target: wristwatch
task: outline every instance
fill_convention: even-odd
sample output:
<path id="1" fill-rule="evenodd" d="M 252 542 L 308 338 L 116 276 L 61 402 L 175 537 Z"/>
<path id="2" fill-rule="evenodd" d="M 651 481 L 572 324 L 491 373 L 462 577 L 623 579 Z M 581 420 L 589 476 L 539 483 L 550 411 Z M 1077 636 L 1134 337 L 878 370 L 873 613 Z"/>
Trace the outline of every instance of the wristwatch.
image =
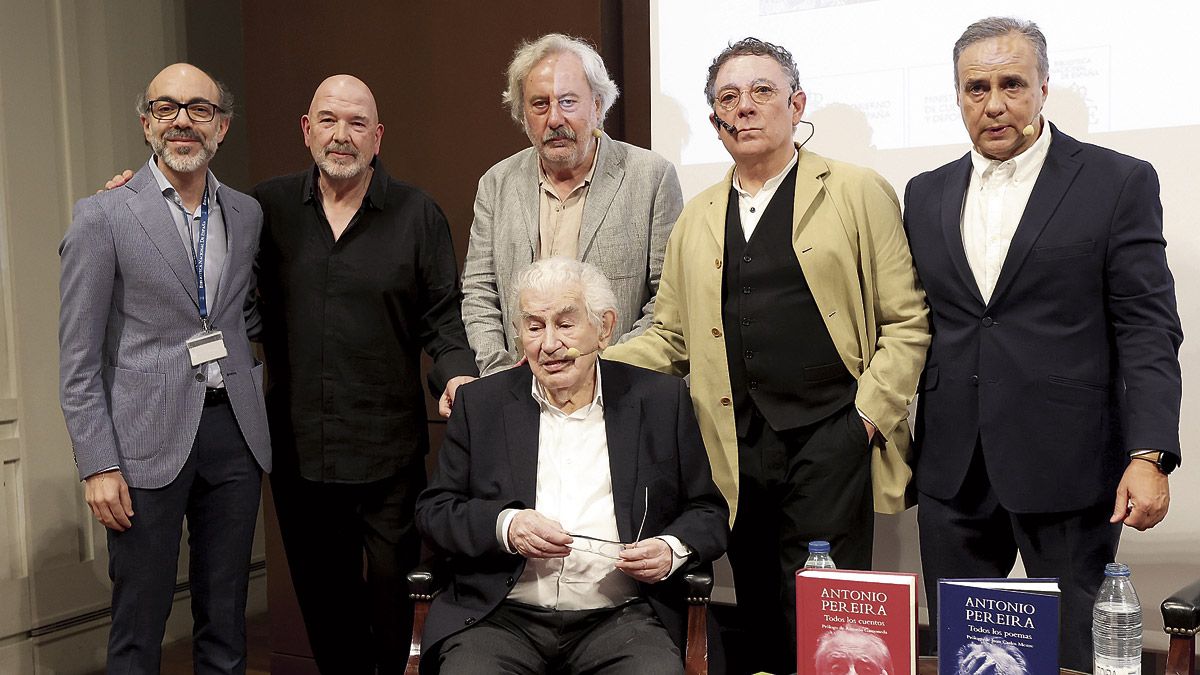
<path id="1" fill-rule="evenodd" d="M 1159 471 L 1165 475 L 1171 474 L 1179 464 L 1179 460 L 1174 454 L 1161 451 L 1145 451 L 1131 455 L 1131 459 L 1140 459 L 1155 464 Z"/>

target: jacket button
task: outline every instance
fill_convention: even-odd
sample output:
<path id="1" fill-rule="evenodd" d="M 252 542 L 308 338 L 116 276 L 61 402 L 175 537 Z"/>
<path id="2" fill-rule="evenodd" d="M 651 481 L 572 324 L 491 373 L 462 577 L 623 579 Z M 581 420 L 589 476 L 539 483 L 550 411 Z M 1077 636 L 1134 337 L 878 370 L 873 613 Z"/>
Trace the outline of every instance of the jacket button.
<path id="1" fill-rule="evenodd" d="M 745 317 L 741 319 L 741 325 L 745 326 L 749 326 L 751 323 L 751 319 L 749 318 L 745 318 Z"/>
<path id="2" fill-rule="evenodd" d="M 720 404 L 727 407 L 731 405 L 732 401 L 729 397 L 721 397 L 720 400 Z"/>
<path id="3" fill-rule="evenodd" d="M 969 378 L 970 383 L 974 386 L 978 386 L 978 383 L 979 379 L 977 375 L 971 375 Z"/>
<path id="4" fill-rule="evenodd" d="M 990 327 L 994 325 L 994 320 L 990 317 L 984 317 L 982 320 L 982 324 L 985 328 Z"/>
<path id="5" fill-rule="evenodd" d="M 751 292 L 751 287 L 745 285 L 742 289 L 742 293 L 745 294 L 750 294 Z"/>
<path id="6" fill-rule="evenodd" d="M 722 266 L 722 260 L 718 259 L 717 258 L 714 262 L 715 267 L 719 270 Z"/>
<path id="7" fill-rule="evenodd" d="M 743 257 L 743 262 L 748 263 L 752 262 L 752 257 L 747 255 Z"/>
<path id="8" fill-rule="evenodd" d="M 749 384 L 749 389 L 752 390 L 757 390 L 758 386 L 758 382 L 756 381 L 751 381 Z"/>
<path id="9" fill-rule="evenodd" d="M 752 359 L 754 356 L 754 352 L 750 350 L 746 350 L 745 353 L 745 358 L 748 359 Z"/>
<path id="10" fill-rule="evenodd" d="M 713 327 L 715 328 L 712 328 L 711 333 L 714 338 L 720 338 L 721 336 L 721 331 L 717 328 Z"/>
<path id="11" fill-rule="evenodd" d="M 470 617 L 466 619 L 465 618 L 464 625 L 468 626 L 472 625 L 475 621 L 475 617 Z"/>
<path id="12" fill-rule="evenodd" d="M 204 374 L 199 372 L 195 374 L 195 380 L 198 382 L 204 382 L 206 378 Z"/>
<path id="13" fill-rule="evenodd" d="M 508 577 L 506 580 L 506 585 L 511 587 L 514 583 L 514 579 L 512 577 Z"/>

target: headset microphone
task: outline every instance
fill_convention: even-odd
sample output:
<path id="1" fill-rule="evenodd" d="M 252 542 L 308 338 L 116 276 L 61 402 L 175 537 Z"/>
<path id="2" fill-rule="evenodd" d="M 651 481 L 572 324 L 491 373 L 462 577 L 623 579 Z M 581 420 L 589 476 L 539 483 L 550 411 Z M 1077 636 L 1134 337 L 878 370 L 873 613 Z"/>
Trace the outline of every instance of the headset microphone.
<path id="1" fill-rule="evenodd" d="M 1032 137 L 1037 133 L 1038 127 L 1034 125 L 1040 120 L 1040 114 L 1036 117 L 1020 131 L 1023 137 Z"/>
<path id="2" fill-rule="evenodd" d="M 710 115 L 710 119 L 714 126 L 718 130 L 723 129 L 729 133 L 732 136 L 736 138 L 739 132 L 736 127 L 726 122 L 714 113 Z"/>
<path id="3" fill-rule="evenodd" d="M 566 350 L 564 356 L 568 359 L 575 360 L 584 356 L 594 353 L 600 349 L 598 345 L 597 347 L 585 352 L 580 352 L 580 350 L 575 347 L 571 347 Z"/>

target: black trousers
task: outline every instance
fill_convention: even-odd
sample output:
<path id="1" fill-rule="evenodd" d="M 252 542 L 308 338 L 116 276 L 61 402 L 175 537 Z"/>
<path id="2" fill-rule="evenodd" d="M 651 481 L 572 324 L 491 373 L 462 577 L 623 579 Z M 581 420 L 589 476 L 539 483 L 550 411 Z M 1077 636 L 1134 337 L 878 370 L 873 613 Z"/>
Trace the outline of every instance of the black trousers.
<path id="1" fill-rule="evenodd" d="M 649 603 L 643 600 L 612 609 L 559 611 L 506 601 L 483 620 L 443 641 L 437 654 L 440 675 L 541 675 L 547 673 L 630 675 L 683 673 L 682 657 Z"/>
<path id="2" fill-rule="evenodd" d="M 423 464 L 384 480 L 359 484 L 324 483 L 305 480 L 294 470 L 277 466 L 271 477 L 272 492 L 292 579 L 316 663 L 322 673 L 343 675 L 404 672 L 411 634 L 412 604 L 408 598 L 405 576 L 419 562 L 420 540 L 413 522 L 415 499 L 426 483 Z"/>
<path id="3" fill-rule="evenodd" d="M 1089 673 L 1092 668 L 1091 614 L 1093 601 L 1104 578 L 1104 564 L 1114 561 L 1122 525 L 1109 523 L 1112 503 L 1103 503 L 1081 511 L 1030 514 L 1010 512 L 1001 505 L 989 482 L 979 442 L 963 485 L 954 499 L 943 501 L 921 493 L 918 497 L 918 522 L 923 573 L 932 627 L 937 625 L 937 579 L 942 578 L 1001 578 L 1009 576 L 1019 550 L 1028 577 L 1058 577 L 1060 586 L 1060 666 Z"/>
<path id="4" fill-rule="evenodd" d="M 250 558 L 261 493 L 261 471 L 246 444 L 228 403 L 205 407 L 191 452 L 178 477 L 162 489 L 130 489 L 133 511 L 132 526 L 124 532 L 108 531 L 109 573 L 113 583 L 113 620 L 109 639 L 107 670 L 108 674 L 159 673 L 161 645 L 176 586 L 179 546 L 184 518 L 188 526 L 194 673 L 245 673 L 245 612 Z"/>
<path id="5" fill-rule="evenodd" d="M 832 559 L 842 569 L 867 569 L 871 568 L 874 520 L 870 474 L 870 454 L 864 425 L 853 404 L 828 418 L 808 426 L 776 433 L 757 415 L 745 438 L 739 438 L 739 487 L 738 510 L 728 549 L 737 599 L 737 625 L 744 637 L 727 651 L 729 672 L 738 674 L 759 672 L 788 673 L 796 672 L 795 572 L 805 564 L 809 540 L 829 540 Z"/>

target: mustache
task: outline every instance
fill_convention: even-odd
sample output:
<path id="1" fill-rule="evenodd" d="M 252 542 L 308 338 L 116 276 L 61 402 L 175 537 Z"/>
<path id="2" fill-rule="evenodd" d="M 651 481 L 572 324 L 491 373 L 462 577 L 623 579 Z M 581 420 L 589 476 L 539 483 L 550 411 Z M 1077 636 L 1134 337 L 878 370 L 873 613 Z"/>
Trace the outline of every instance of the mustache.
<path id="1" fill-rule="evenodd" d="M 166 130 L 163 135 L 164 140 L 185 140 L 202 141 L 200 135 L 192 129 L 182 128 L 174 128 Z"/>
<path id="2" fill-rule="evenodd" d="M 324 151 L 326 155 L 332 152 L 347 154 L 351 155 L 356 158 L 358 157 L 358 151 L 352 144 L 332 142 L 325 147 Z"/>
<path id="3" fill-rule="evenodd" d="M 545 143 L 557 139 L 565 139 L 575 141 L 577 137 L 574 131 L 568 126 L 564 126 L 559 128 L 547 130 L 543 136 L 543 143 Z"/>

